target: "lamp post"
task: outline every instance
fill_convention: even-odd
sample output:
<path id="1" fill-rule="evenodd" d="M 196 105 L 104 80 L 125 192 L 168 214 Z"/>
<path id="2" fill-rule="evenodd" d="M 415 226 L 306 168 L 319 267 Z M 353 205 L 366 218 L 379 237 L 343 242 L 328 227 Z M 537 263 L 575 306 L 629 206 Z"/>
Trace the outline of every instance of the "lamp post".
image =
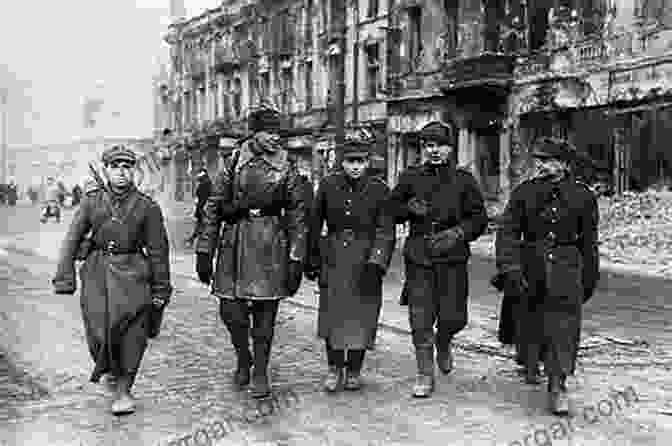
<path id="1" fill-rule="evenodd" d="M 2 154 L 2 164 L 0 167 L 0 184 L 7 184 L 8 153 L 7 122 L 7 115 L 8 93 L 7 87 L 0 89 L 0 104 L 2 108 L 1 112 L 2 114 L 1 118 L 2 124 L 2 148 L 1 146 Z"/>

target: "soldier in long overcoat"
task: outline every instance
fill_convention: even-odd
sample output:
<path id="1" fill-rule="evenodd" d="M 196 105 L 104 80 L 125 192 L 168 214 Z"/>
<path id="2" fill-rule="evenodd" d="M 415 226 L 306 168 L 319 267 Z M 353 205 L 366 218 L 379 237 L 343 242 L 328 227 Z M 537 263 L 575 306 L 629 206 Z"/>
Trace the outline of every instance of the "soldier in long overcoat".
<path id="1" fill-rule="evenodd" d="M 133 171 L 136 161 L 134 152 L 122 146 L 114 146 L 103 153 L 102 160 L 108 183 L 86 193 L 74 216 L 61 248 L 57 271 L 53 283 L 57 294 L 73 294 L 77 287 L 75 259 L 84 260 L 79 270 L 81 307 L 88 346 L 95 365 L 90 380 L 97 383 L 105 373 L 116 394 L 112 409 L 115 414 L 134 412 L 134 402 L 130 391 L 147 345 L 148 336 L 155 336 L 151 333 L 153 316 L 164 309 L 172 293 L 169 263 L 169 244 L 161 209 L 157 203 L 137 190 L 133 181 Z"/>
<path id="2" fill-rule="evenodd" d="M 406 275 L 402 303 L 409 305 L 409 317 L 418 368 L 417 378 L 413 391 L 414 397 L 429 397 L 434 390 L 434 357 L 435 349 L 439 368 L 445 374 L 453 369 L 452 339 L 467 324 L 468 272 L 467 264 L 470 257 L 470 243 L 484 233 L 488 220 L 481 191 L 473 175 L 467 171 L 455 167 L 454 150 L 455 144 L 452 128 L 440 122 L 430 122 L 420 132 L 421 144 L 428 160 L 421 165 L 410 168 L 403 172 L 391 195 L 391 204 L 397 223 L 410 222 L 410 231 L 403 250 Z"/>
<path id="3" fill-rule="evenodd" d="M 503 277 L 504 292 L 521 297 L 515 316 L 520 322 L 516 327 L 517 346 L 528 368 L 535 367 L 542 351 L 545 372 L 548 377 L 549 404 L 551 411 L 557 414 L 567 414 L 569 402 L 565 382 L 567 376 L 573 375 L 580 338 L 582 304 L 593 295 L 599 276 L 599 256 L 597 247 L 599 214 L 595 195 L 586 185 L 574 179 L 568 167 L 577 151 L 565 141 L 542 137 L 535 144 L 532 154 L 536 162 L 533 178 L 524 182 L 514 189 L 500 222 L 496 242 L 496 258 L 498 270 Z"/>
<path id="4" fill-rule="evenodd" d="M 265 105 L 250 113 L 248 125 L 253 135 L 230 157 L 226 159 L 213 184 L 213 190 L 204 208 L 203 230 L 197 243 L 197 270 L 200 280 L 205 283 L 212 281 L 211 292 L 220 301 L 220 316 L 229 330 L 238 361 L 233 381 L 240 387 L 246 386 L 252 378 L 252 397 L 264 398 L 271 392 L 267 371 L 279 301 L 296 293 L 300 285 L 306 256 L 307 220 L 310 203 L 306 203 L 305 182 L 301 179 L 295 164 L 290 161 L 280 135 L 281 122 L 279 112 Z M 254 355 L 249 352 L 250 331 L 252 336 Z M 216 253 L 216 269 L 213 277 L 212 261 Z M 255 372 L 250 378 L 250 368 L 253 363 Z"/>
<path id="5" fill-rule="evenodd" d="M 388 268 L 395 242 L 394 221 L 387 208 L 389 189 L 382 180 L 366 174 L 370 163 L 369 142 L 349 139 L 343 146 L 343 171 L 331 174 L 321 181 L 313 205 L 310 221 L 310 260 L 305 275 L 312 280 L 318 278 L 321 288 L 318 319 L 318 336 L 325 340 L 328 365 L 328 372 L 323 386 L 330 392 L 340 390 L 343 386 L 350 391 L 361 388 L 361 371 L 366 349 L 373 349 L 382 301 L 382 278 Z M 326 222 L 328 232 L 326 238 L 322 239 L 322 229 Z"/>

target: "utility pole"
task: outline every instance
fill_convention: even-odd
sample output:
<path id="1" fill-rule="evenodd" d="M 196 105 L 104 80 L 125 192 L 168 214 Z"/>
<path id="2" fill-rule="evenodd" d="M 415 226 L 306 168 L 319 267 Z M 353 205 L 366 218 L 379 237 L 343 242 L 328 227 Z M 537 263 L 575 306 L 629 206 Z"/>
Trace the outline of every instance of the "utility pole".
<path id="1" fill-rule="evenodd" d="M 8 106 L 8 92 L 7 88 L 2 88 L 0 91 L 0 104 L 2 107 L 1 115 L 2 127 L 2 162 L 0 176 L 0 184 L 7 184 L 8 156 L 8 140 L 7 136 L 8 128 L 7 118 Z"/>

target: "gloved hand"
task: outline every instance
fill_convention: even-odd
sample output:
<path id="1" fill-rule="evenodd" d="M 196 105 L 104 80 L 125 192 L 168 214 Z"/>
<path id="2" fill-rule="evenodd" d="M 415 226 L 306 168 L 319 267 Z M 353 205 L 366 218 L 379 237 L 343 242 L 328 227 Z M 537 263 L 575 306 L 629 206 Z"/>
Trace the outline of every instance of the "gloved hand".
<path id="1" fill-rule="evenodd" d="M 432 248 L 438 251 L 444 251 L 449 250 L 455 246 L 464 236 L 464 233 L 461 228 L 457 227 L 453 227 L 446 230 L 441 231 L 431 236 L 431 240 Z"/>
<path id="2" fill-rule="evenodd" d="M 310 267 L 306 266 L 304 273 L 305 278 L 310 281 L 316 281 L 319 277 L 321 272 L 320 267 L 313 267 L 315 266 Z"/>
<path id="3" fill-rule="evenodd" d="M 430 204 L 423 199 L 415 197 L 410 200 L 407 204 L 409 210 L 412 214 L 416 216 L 423 217 L 429 214 L 430 208 Z"/>
<path id="4" fill-rule="evenodd" d="M 521 271 L 511 271 L 506 273 L 504 281 L 504 291 L 507 295 L 516 296 L 522 296 L 528 291 L 529 287 L 528 283 Z"/>
<path id="5" fill-rule="evenodd" d="M 292 296 L 297 292 L 301 284 L 301 280 L 303 275 L 303 263 L 298 261 L 290 261 L 288 265 L 287 276 L 287 290 L 289 295 Z"/>
<path id="6" fill-rule="evenodd" d="M 196 271 L 198 275 L 200 281 L 205 284 L 210 284 L 212 277 L 213 272 L 212 263 L 211 259 L 209 255 L 205 253 L 197 253 L 196 266 Z"/>
<path id="7" fill-rule="evenodd" d="M 64 294 L 71 295 L 75 293 L 76 289 L 76 285 L 75 281 L 65 280 L 57 280 L 52 280 L 52 285 L 54 286 L 54 290 L 55 294 Z"/>

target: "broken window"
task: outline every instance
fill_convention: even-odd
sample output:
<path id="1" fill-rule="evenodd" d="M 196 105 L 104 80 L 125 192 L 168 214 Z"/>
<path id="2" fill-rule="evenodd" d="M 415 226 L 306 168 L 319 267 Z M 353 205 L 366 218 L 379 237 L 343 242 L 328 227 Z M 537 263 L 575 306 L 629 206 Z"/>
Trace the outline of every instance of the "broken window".
<path id="1" fill-rule="evenodd" d="M 313 70 L 311 61 L 305 64 L 305 76 L 304 80 L 305 96 L 305 106 L 306 110 L 312 109 L 313 103 Z"/>
<path id="2" fill-rule="evenodd" d="M 380 64 L 379 43 L 371 43 L 365 47 L 367 66 L 366 64 L 367 74 L 366 78 L 367 86 L 367 98 L 376 98 L 380 83 Z"/>
<path id="3" fill-rule="evenodd" d="M 367 18 L 373 18 L 378 16 L 379 10 L 379 4 L 378 0 L 369 0 L 368 3 L 367 14 Z"/>

